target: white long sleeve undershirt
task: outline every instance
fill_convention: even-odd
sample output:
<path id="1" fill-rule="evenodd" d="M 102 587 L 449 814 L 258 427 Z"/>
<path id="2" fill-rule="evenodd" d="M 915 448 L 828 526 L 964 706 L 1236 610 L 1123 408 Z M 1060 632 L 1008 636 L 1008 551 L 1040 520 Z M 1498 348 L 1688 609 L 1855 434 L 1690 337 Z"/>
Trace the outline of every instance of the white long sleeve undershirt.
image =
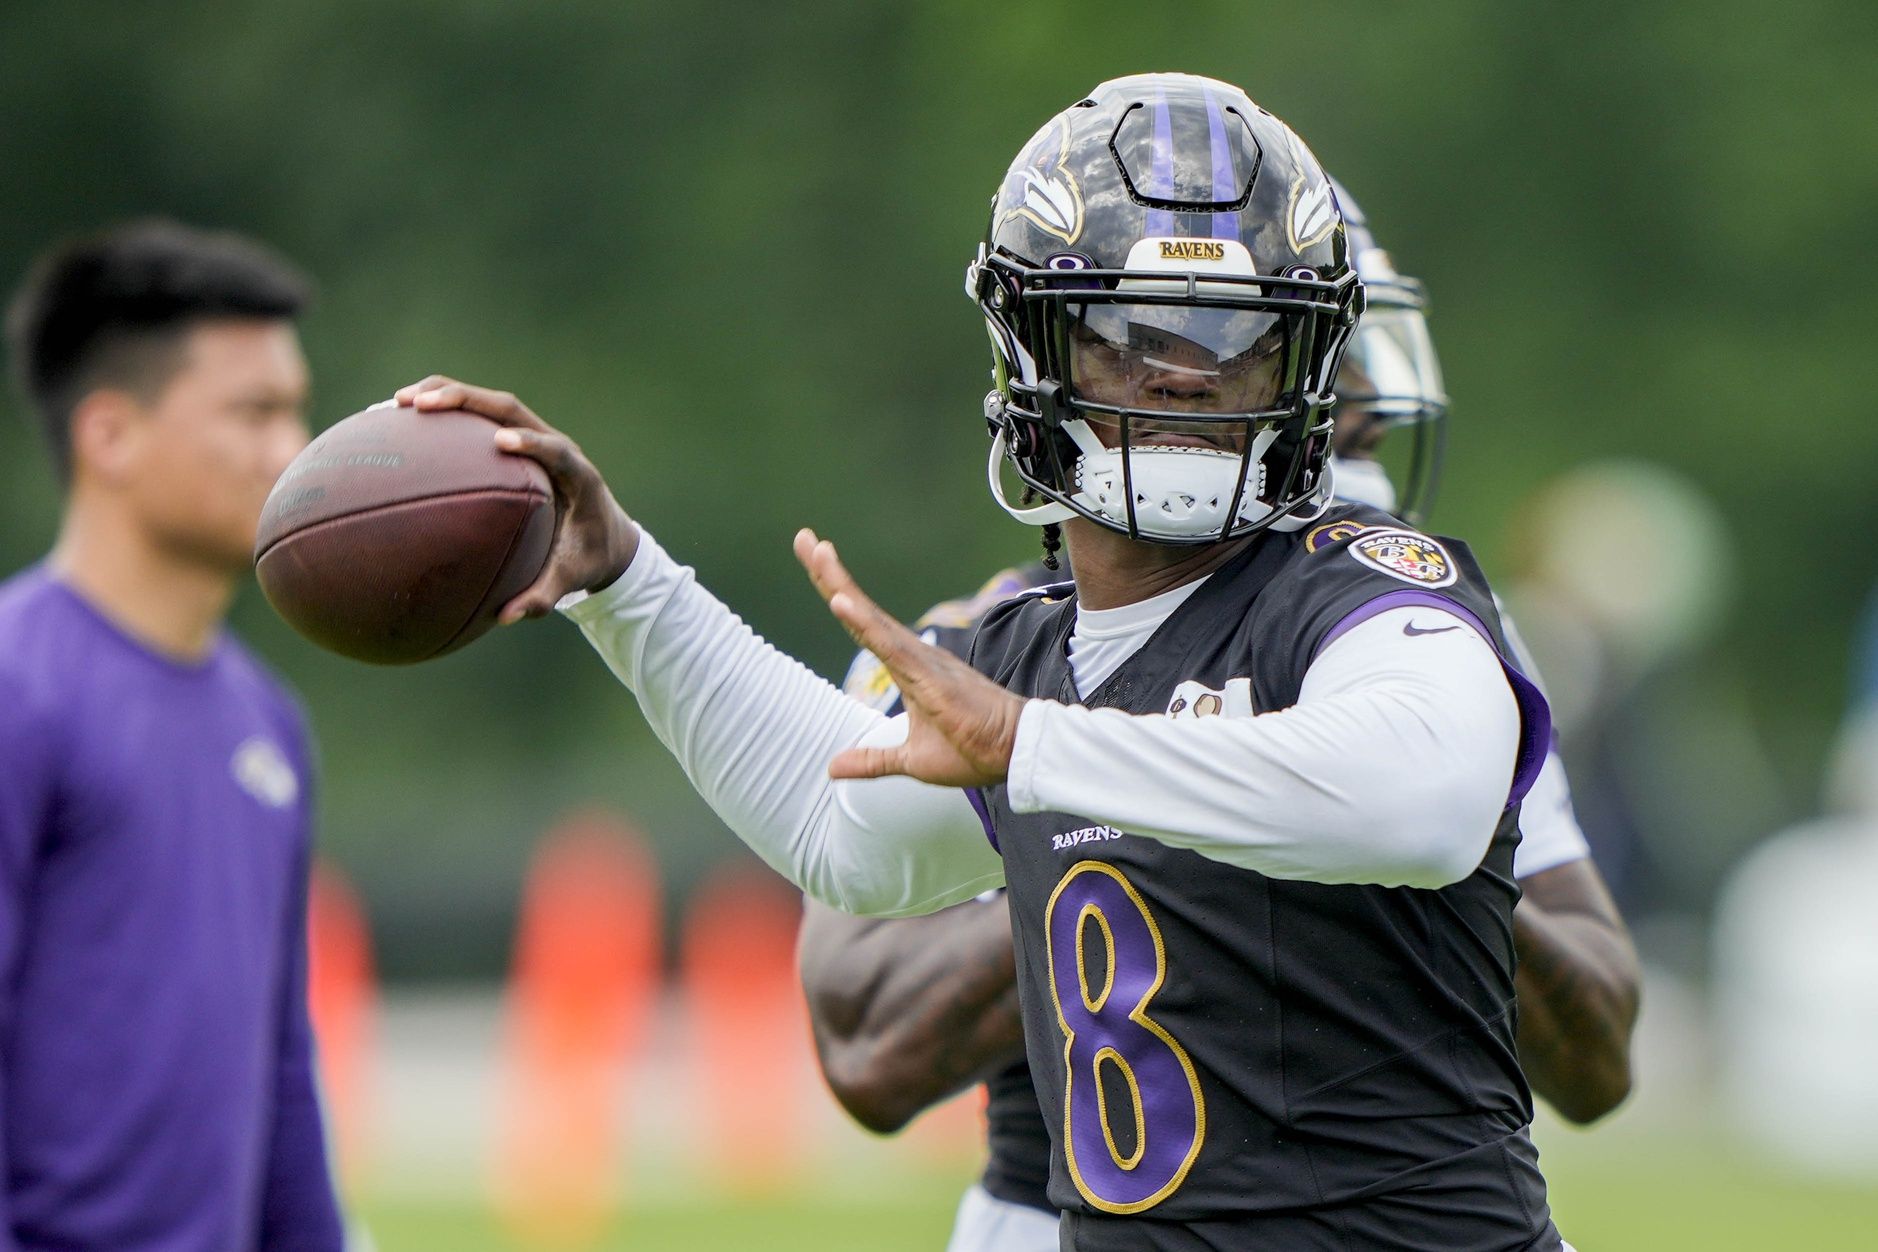
<path id="1" fill-rule="evenodd" d="M 1431 607 L 1386 612 L 1344 633 L 1310 665 L 1297 706 L 1271 715 L 1177 720 L 1029 701 L 1020 719 L 1009 793 L 1019 811 L 1061 809 L 1279 878 L 1435 886 L 1460 879 L 1479 863 L 1508 795 L 1520 727 L 1518 708 L 1492 648 L 1461 620 Z M 1002 882 L 1002 864 L 963 793 L 902 778 L 833 783 L 826 765 L 841 748 L 905 737 L 905 717 L 890 720 L 845 695 L 760 639 L 645 535 L 633 564 L 612 587 L 564 606 L 622 682 L 637 694 L 648 721 L 713 809 L 767 861 L 817 899 L 851 912 L 889 916 L 928 913 Z M 1407 622 L 1458 628 L 1404 635 Z"/>
<path id="2" fill-rule="evenodd" d="M 1003 883 L 1003 864 L 962 792 L 903 778 L 833 783 L 826 766 L 840 750 L 863 743 L 884 746 L 906 730 L 843 693 L 759 637 L 662 550 L 650 534 L 643 533 L 634 561 L 615 583 L 592 597 L 570 596 L 562 605 L 623 684 L 636 694 L 650 727 L 680 763 L 702 798 L 765 861 L 811 896 L 838 909 L 863 915 L 900 916 L 935 911 Z"/>

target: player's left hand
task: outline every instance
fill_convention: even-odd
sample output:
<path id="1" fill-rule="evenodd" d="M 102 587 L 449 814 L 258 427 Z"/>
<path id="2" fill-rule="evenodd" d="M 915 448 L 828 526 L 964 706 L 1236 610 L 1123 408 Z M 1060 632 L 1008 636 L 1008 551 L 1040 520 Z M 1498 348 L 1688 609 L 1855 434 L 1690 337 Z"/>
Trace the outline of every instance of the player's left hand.
<path id="1" fill-rule="evenodd" d="M 897 684 L 911 723 L 906 743 L 890 748 L 853 748 L 838 754 L 828 766 L 831 779 L 860 779 L 902 774 L 936 785 L 968 787 L 1001 783 L 1007 774 L 1024 701 L 981 675 L 953 655 L 928 644 L 880 608 L 859 587 L 842 564 L 833 545 L 804 528 L 794 539 L 795 553 L 832 612 L 860 646 L 875 654 Z"/>

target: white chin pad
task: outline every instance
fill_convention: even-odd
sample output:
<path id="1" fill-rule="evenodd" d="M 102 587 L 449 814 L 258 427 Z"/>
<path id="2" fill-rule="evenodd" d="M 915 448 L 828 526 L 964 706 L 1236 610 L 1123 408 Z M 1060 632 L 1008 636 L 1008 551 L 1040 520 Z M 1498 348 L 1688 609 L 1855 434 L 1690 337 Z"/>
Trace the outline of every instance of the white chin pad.
<path id="1" fill-rule="evenodd" d="M 1104 447 L 1084 421 L 1072 421 L 1063 426 L 1080 450 L 1076 503 L 1124 530 L 1129 526 L 1128 487 L 1132 487 L 1135 530 L 1146 539 L 1191 540 L 1225 532 L 1235 492 L 1241 496 L 1233 525 L 1255 523 L 1271 511 L 1263 499 L 1263 455 L 1277 436 L 1276 430 L 1261 430 L 1254 439 L 1249 478 L 1242 475 L 1243 458 L 1239 454 L 1204 448 L 1136 446 L 1129 451 L 1126 474 L 1122 450 Z"/>
<path id="2" fill-rule="evenodd" d="M 999 430 L 993 439 L 987 467 L 988 484 L 993 498 L 1011 517 L 1025 524 L 1039 526 L 1064 522 L 1075 516 L 1074 511 L 1063 505 L 1051 502 L 1028 506 L 1018 505 L 1009 499 L 1003 484 L 1003 472 L 1007 454 L 1007 441 L 1005 431 Z"/>

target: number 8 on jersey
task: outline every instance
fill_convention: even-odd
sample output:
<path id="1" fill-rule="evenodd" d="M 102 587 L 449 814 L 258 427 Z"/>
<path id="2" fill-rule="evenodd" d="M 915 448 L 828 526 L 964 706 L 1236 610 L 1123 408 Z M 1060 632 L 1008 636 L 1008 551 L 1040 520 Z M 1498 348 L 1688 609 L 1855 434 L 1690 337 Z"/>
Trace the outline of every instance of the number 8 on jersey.
<path id="1" fill-rule="evenodd" d="M 1096 1209 L 1115 1214 L 1139 1213 L 1160 1203 L 1180 1187 L 1199 1152 L 1205 1132 L 1204 1099 L 1188 1053 L 1148 1014 L 1167 970 L 1161 933 L 1139 894 L 1119 871 L 1103 862 L 1082 861 L 1068 871 L 1053 892 L 1046 911 L 1047 950 L 1058 1020 L 1065 1037 L 1064 1147 L 1069 1171 L 1080 1194 Z"/>

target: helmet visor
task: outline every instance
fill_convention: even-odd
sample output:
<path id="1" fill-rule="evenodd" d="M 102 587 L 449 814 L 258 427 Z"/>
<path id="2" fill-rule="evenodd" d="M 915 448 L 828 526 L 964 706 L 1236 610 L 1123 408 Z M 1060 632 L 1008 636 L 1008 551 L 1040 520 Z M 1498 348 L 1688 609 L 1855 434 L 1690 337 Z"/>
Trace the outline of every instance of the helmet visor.
<path id="1" fill-rule="evenodd" d="M 1334 389 L 1339 404 L 1371 412 L 1395 426 L 1437 417 L 1447 408 L 1447 398 L 1424 315 L 1417 308 L 1372 305 L 1362 316 L 1344 358 Z"/>
<path id="2" fill-rule="evenodd" d="M 1291 388 L 1295 316 L 1243 307 L 1122 301 L 1065 304 L 1069 358 L 1066 376 L 1070 398 L 1077 404 L 1152 413 L 1241 416 L 1272 411 Z"/>

